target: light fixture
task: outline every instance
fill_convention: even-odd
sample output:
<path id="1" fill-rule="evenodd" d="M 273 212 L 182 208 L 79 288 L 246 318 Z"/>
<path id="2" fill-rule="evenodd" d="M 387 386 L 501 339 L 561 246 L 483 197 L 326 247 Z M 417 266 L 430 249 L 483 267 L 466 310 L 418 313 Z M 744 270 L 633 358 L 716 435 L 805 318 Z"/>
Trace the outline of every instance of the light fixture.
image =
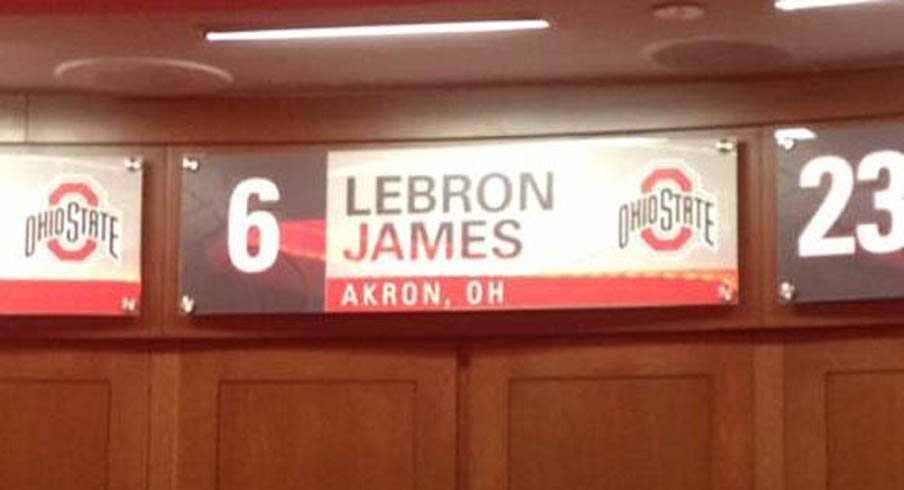
<path id="1" fill-rule="evenodd" d="M 543 19 L 521 19 L 519 20 L 493 20 L 458 22 L 374 25 L 327 27 L 271 29 L 224 31 L 206 31 L 205 38 L 212 42 L 231 41 L 272 41 L 368 37 L 457 34 L 549 29 L 550 23 Z"/>
<path id="2" fill-rule="evenodd" d="M 780 10 L 787 11 L 844 6 L 850 5 L 879 2 L 884 0 L 776 0 L 774 6 Z"/>

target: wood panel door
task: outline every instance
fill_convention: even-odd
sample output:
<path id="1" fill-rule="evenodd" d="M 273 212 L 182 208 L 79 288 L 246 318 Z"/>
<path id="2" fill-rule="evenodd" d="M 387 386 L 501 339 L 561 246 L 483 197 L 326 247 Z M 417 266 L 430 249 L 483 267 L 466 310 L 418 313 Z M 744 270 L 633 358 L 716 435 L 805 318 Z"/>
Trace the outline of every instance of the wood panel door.
<path id="1" fill-rule="evenodd" d="M 871 338 L 798 339 L 785 347 L 786 461 L 787 488 L 795 490 L 899 490 L 904 484 L 904 336 L 899 332 L 893 335 L 875 335 Z"/>
<path id="2" fill-rule="evenodd" d="M 707 489 L 744 490 L 752 488 L 752 375 L 750 346 L 687 339 L 684 343 L 620 341 L 594 345 L 531 345 L 474 347 L 466 381 L 465 460 L 471 490 L 541 490 L 580 489 L 611 490 Z"/>
<path id="3" fill-rule="evenodd" d="M 299 489 L 322 490 L 452 490 L 455 486 L 456 358 L 454 349 L 431 346 L 392 348 L 373 344 L 365 350 L 347 346 L 298 346 L 185 352 L 181 357 L 179 370 L 177 487 L 181 490 L 282 490 Z"/>
<path id="4" fill-rule="evenodd" d="M 62 345 L 39 347 L 16 344 L 0 345 L 0 488 L 14 490 L 129 490 L 146 488 L 148 429 L 148 354 L 145 350 L 125 351 L 120 348 L 81 348 Z"/>

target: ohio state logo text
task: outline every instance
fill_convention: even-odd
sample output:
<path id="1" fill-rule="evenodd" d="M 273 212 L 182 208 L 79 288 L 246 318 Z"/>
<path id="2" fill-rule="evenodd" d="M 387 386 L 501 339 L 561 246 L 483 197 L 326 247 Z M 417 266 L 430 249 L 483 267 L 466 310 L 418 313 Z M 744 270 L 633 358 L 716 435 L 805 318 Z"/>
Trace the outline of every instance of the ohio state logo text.
<path id="1" fill-rule="evenodd" d="M 697 241 L 712 249 L 716 248 L 718 220 L 717 202 L 701 188 L 699 176 L 679 161 L 654 165 L 641 181 L 639 197 L 619 206 L 619 248 L 626 249 L 638 234 L 643 242 L 653 251 L 666 253 L 684 250 L 692 239 L 698 237 Z"/>
<path id="2" fill-rule="evenodd" d="M 121 212 L 106 205 L 102 188 L 94 182 L 73 179 L 65 181 L 53 187 L 49 195 L 47 208 L 26 217 L 25 256 L 29 258 L 34 256 L 40 245 L 45 244 L 51 253 L 61 261 L 84 261 L 96 253 L 103 253 L 115 260 L 119 261 L 121 252 Z"/>

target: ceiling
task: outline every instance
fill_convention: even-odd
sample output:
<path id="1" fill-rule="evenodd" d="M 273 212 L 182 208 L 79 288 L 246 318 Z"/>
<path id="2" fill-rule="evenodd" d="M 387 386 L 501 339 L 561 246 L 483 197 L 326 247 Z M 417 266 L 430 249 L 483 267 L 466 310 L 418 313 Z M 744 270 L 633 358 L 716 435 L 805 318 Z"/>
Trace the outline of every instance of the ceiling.
<path id="1" fill-rule="evenodd" d="M 778 13 L 770 0 L 705 0 L 706 16 L 694 22 L 662 21 L 652 15 L 653 0 L 481 0 L 459 1 L 419 0 L 66 0 L 2 0 L 0 12 L 0 90 L 66 92 L 90 90 L 139 95 L 279 95 L 406 87 L 527 83 L 631 81 L 769 75 L 829 70 L 848 70 L 904 64 L 904 45 L 901 34 L 904 23 L 904 0 L 895 0 L 841 8 Z M 210 44 L 202 39 L 203 28 L 318 26 L 542 16 L 554 25 L 550 31 L 428 37 Z M 104 60 L 62 71 L 62 79 L 54 73 L 63 62 L 87 58 Z M 143 65 L 119 58 L 137 58 L 183 60 Z"/>

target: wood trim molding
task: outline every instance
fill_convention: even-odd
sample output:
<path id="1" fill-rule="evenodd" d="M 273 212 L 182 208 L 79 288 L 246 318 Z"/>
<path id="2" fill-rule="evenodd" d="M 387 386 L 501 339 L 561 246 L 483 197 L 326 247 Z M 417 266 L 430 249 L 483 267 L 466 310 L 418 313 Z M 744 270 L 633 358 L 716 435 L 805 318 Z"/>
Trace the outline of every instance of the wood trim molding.
<path id="1" fill-rule="evenodd" d="M 292 98 L 194 99 L 119 99 L 64 95 L 32 95 L 24 103 L 19 96 L 0 102 L 0 113 L 9 118 L 3 104 L 11 104 L 15 112 L 27 110 L 27 143 L 307 143 L 508 137 L 712 128 L 757 125 L 804 120 L 819 120 L 904 114 L 904 100 L 897 89 L 904 83 L 904 68 L 875 71 L 790 78 L 619 85 L 562 85 L 406 90 Z M 4 136 L 4 120 L 0 117 L 0 137 Z M 7 137 L 21 135 L 13 131 Z"/>
<path id="2" fill-rule="evenodd" d="M 27 100 L 26 96 L 22 95 L 0 95 L 0 143 L 21 143 L 26 141 L 26 122 Z"/>

